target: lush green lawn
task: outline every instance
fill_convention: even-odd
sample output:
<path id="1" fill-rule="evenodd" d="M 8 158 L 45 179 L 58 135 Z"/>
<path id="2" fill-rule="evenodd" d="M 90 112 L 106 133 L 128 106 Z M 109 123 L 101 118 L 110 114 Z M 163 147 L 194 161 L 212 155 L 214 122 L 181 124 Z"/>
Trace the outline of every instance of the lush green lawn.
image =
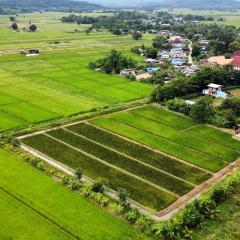
<path id="1" fill-rule="evenodd" d="M 193 233 L 193 239 L 196 240 L 235 240 L 240 239 L 240 227 L 239 229 L 240 223 L 240 195 L 238 194 L 237 194 L 223 204 L 221 204 L 218 208 L 217 217 L 213 220 L 209 220 L 204 222 L 203 227 L 201 230 L 195 231 Z"/>
<path id="2" fill-rule="evenodd" d="M 0 221 L 1 225 L 0 232 L 0 238 L 5 237 L 16 239 L 73 239 L 68 237 L 55 225 L 59 225 L 66 229 L 74 235 L 84 240 L 91 239 L 108 240 L 112 239 L 116 240 L 127 239 L 143 239 L 132 229 L 126 224 L 102 210 L 82 197 L 77 193 L 73 193 L 68 189 L 55 182 L 50 178 L 41 173 L 14 156 L 9 155 L 6 151 L 0 150 L 0 166 L 1 170 L 0 181 L 0 187 L 9 192 L 30 207 L 23 206 L 15 199 L 10 198 L 1 192 L 0 205 Z M 35 212 L 39 212 L 51 220 L 54 224 L 49 223 L 46 219 L 39 217 Z M 31 210 L 32 207 L 35 211 Z"/>
<path id="3" fill-rule="evenodd" d="M 119 113 L 93 120 L 91 122 L 109 130 L 128 137 L 129 138 L 158 149 L 169 154 L 202 167 L 211 171 L 218 171 L 228 163 L 238 158 L 240 154 L 239 153 L 240 142 L 237 141 L 231 138 L 231 136 L 220 131 L 204 126 L 195 126 L 182 131 L 178 131 L 185 125 L 188 120 L 189 122 L 188 126 L 192 126 L 193 122 L 185 118 L 182 124 L 179 124 L 181 117 L 173 113 L 172 112 L 173 118 L 177 118 L 176 124 L 174 126 L 174 121 L 168 120 L 170 112 L 165 110 L 152 107 L 146 107 L 132 111 Z M 195 129 L 204 128 L 202 133 L 205 136 L 201 138 L 201 134 L 195 133 Z M 224 136 L 224 139 L 229 139 L 229 143 L 224 143 L 222 136 Z M 165 115 L 166 113 L 166 117 L 162 117 Z"/>

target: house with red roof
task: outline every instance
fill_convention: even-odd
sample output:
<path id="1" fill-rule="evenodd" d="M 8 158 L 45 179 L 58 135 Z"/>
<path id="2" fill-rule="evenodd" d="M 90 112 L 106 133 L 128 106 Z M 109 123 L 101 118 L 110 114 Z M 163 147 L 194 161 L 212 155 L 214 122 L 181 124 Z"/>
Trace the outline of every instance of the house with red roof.
<path id="1" fill-rule="evenodd" d="M 231 63 L 231 65 L 233 65 L 234 70 L 240 70 L 240 51 L 237 51 L 233 53 L 232 59 L 233 59 Z"/>
<path id="2" fill-rule="evenodd" d="M 216 64 L 220 66 L 232 65 L 234 70 L 236 70 L 240 71 L 240 51 L 236 51 L 236 53 L 235 51 L 230 59 L 225 58 L 225 56 L 215 56 L 211 57 L 208 59 L 208 63 L 214 65 Z"/>

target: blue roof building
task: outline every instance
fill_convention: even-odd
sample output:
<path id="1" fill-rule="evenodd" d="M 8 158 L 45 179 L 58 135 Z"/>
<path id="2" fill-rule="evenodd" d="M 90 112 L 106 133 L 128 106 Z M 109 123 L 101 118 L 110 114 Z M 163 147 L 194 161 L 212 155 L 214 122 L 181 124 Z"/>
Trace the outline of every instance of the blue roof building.
<path id="1" fill-rule="evenodd" d="M 157 71 L 161 69 L 158 67 L 148 67 L 147 70 L 148 73 L 156 72 Z"/>
<path id="2" fill-rule="evenodd" d="M 171 63 L 174 65 L 181 65 L 185 62 L 183 58 L 172 58 Z"/>

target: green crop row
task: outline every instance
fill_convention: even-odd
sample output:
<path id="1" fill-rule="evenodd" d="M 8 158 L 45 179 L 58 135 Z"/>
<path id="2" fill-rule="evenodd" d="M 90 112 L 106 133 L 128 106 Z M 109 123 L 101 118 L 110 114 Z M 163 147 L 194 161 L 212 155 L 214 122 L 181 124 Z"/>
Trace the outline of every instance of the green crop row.
<path id="1" fill-rule="evenodd" d="M 213 158 L 209 156 L 185 147 L 160 137 L 130 126 L 113 120 L 108 118 L 98 118 L 100 119 L 91 120 L 91 124 L 92 123 L 104 128 L 138 142 L 167 153 L 171 155 L 206 169 L 214 172 L 218 171 L 228 164 L 222 160 Z"/>
<path id="2" fill-rule="evenodd" d="M 178 130 L 182 130 L 193 126 L 196 124 L 192 119 L 186 117 L 179 114 L 177 114 L 168 110 L 162 108 L 158 108 L 151 106 L 147 106 L 140 108 L 130 111 L 133 113 L 137 115 L 142 116 L 155 121 L 173 128 Z"/>
<path id="3" fill-rule="evenodd" d="M 116 152 L 107 148 L 97 144 L 89 140 L 71 133 L 62 129 L 60 129 L 47 133 L 50 135 L 73 146 L 106 162 L 112 165 L 120 168 L 135 175 L 153 183 L 166 189 L 177 194 L 182 195 L 186 193 L 193 188 L 190 184 L 181 181 L 155 169 L 142 164 Z"/>
<path id="4" fill-rule="evenodd" d="M 210 143 L 208 144 L 211 145 L 213 143 L 217 142 L 219 145 L 227 147 L 230 149 L 237 151 L 239 154 L 240 156 L 240 141 L 238 141 L 233 138 L 232 139 L 232 135 L 216 129 L 212 127 L 210 127 L 203 125 L 197 125 L 192 128 L 187 130 L 186 133 L 196 136 L 201 139 L 206 140 Z"/>
<path id="5" fill-rule="evenodd" d="M 204 172 L 196 168 L 180 162 L 171 158 L 155 152 L 145 147 L 125 140 L 109 132 L 102 130 L 91 125 L 86 124 L 82 123 L 80 124 L 74 125 L 67 128 L 69 130 L 86 137 L 97 142 L 128 155 L 162 170 L 179 177 L 184 179 L 195 184 L 198 184 L 204 181 L 211 176 L 211 175 Z"/>
<path id="6" fill-rule="evenodd" d="M 90 177 L 95 178 L 101 177 L 109 180 L 109 186 L 114 189 L 121 187 L 126 188 L 129 193 L 131 198 L 149 207 L 157 210 L 162 209 L 167 206 L 171 203 L 176 200 L 176 197 L 158 189 L 127 174 L 121 172 L 98 161 L 83 154 L 76 150 L 50 138 L 45 135 L 37 135 L 23 140 L 24 143 L 58 161 L 74 169 L 80 167 L 84 170 L 84 174 Z"/>
<path id="7" fill-rule="evenodd" d="M 212 142 L 210 145 L 208 141 L 199 139 L 194 136 L 186 134 L 175 129 L 159 123 L 154 120 L 149 119 L 145 117 L 139 116 L 130 112 L 125 112 L 123 113 L 113 114 L 110 118 L 114 120 L 138 129 L 158 136 L 183 146 L 197 151 L 197 154 L 204 154 L 212 158 L 221 159 L 225 161 L 230 162 L 236 159 L 240 154 L 235 151 L 230 149 Z"/>

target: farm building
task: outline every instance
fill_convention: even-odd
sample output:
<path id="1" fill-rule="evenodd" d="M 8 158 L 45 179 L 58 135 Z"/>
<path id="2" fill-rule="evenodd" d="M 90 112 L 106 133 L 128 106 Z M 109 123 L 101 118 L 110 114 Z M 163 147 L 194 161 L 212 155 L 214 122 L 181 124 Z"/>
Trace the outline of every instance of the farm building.
<path id="1" fill-rule="evenodd" d="M 149 73 L 155 72 L 160 70 L 160 68 L 158 67 L 148 67 L 147 70 L 148 74 Z"/>
<path id="2" fill-rule="evenodd" d="M 175 65 L 183 65 L 185 62 L 183 58 L 173 58 L 171 61 L 172 64 Z"/>
<path id="3" fill-rule="evenodd" d="M 224 57 L 226 56 L 212 56 L 214 57 L 210 57 L 208 60 L 208 63 L 212 65 L 218 65 L 223 66 L 230 65 L 232 61 L 232 59 L 228 59 Z"/>
<path id="4" fill-rule="evenodd" d="M 170 58 L 170 54 L 166 52 L 161 52 L 160 54 L 159 52 L 159 57 L 161 57 L 161 59 L 169 59 Z"/>
<path id="5" fill-rule="evenodd" d="M 233 53 L 232 59 L 233 59 L 231 63 L 233 66 L 234 70 L 238 70 L 239 72 L 240 68 L 240 51 L 237 51 Z"/>
<path id="6" fill-rule="evenodd" d="M 182 43 L 183 42 L 183 38 L 180 36 L 174 36 L 170 38 L 169 41 L 170 43 L 175 44 Z"/>
<path id="7" fill-rule="evenodd" d="M 120 75 L 121 76 L 135 75 L 134 76 L 138 73 L 137 72 L 135 68 L 134 68 L 130 69 L 125 69 L 121 70 Z"/>
<path id="8" fill-rule="evenodd" d="M 208 89 L 203 90 L 203 94 L 206 95 L 212 96 L 214 97 L 226 99 L 228 95 L 224 92 L 222 90 L 222 85 L 214 84 L 212 83 L 208 85 Z"/>
<path id="9" fill-rule="evenodd" d="M 150 78 L 151 76 L 151 74 L 149 73 L 141 73 L 143 74 L 136 75 L 136 80 L 138 81 Z"/>

